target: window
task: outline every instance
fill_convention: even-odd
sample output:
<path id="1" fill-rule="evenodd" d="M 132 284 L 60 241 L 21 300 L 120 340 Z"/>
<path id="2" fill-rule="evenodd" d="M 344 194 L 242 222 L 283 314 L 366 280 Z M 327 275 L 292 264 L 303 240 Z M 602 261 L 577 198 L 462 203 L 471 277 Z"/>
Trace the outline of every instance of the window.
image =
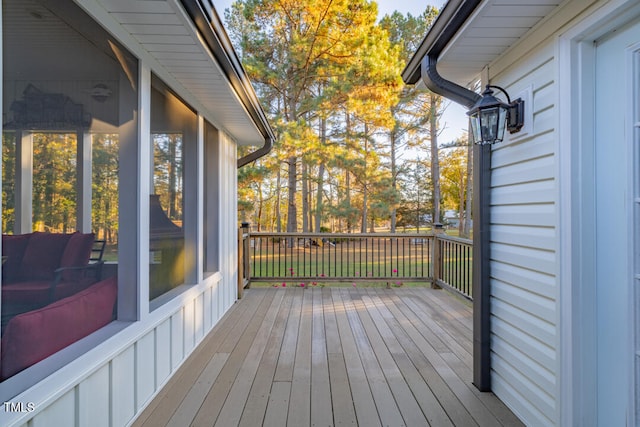
<path id="1" fill-rule="evenodd" d="M 137 147 L 136 114 L 138 61 L 72 1 L 4 0 L 2 17 L 3 46 L 2 231 L 2 304 L 0 309 L 2 341 L 23 337 L 1 355 L 0 382 L 19 374 L 32 364 L 53 354 L 70 341 L 77 341 L 98 330 L 122 314 L 116 307 L 116 293 L 124 301 L 129 301 L 136 284 L 132 274 L 120 274 L 123 284 L 117 284 L 115 277 L 122 264 L 131 263 L 129 255 L 119 259 L 117 248 L 120 229 L 132 230 L 134 202 L 121 207 L 123 192 L 120 185 L 136 174 L 135 166 L 122 167 L 130 162 L 122 147 Z M 87 328 L 83 331 L 69 324 L 51 323 L 43 313 L 44 306 L 49 310 L 73 310 Z M 22 385 L 40 380 L 24 372 Z M 28 348 L 28 342 L 47 342 L 37 348 Z M 0 397 L 15 391 L 0 386 Z M 70 299 L 79 303 L 74 309 L 65 302 Z M 59 274 L 54 271 L 61 267 L 71 267 Z M 58 364 L 70 362 L 58 358 Z"/>
<path id="2" fill-rule="evenodd" d="M 204 252 L 203 261 L 203 273 L 206 275 L 215 272 L 219 270 L 219 253 L 218 249 L 219 233 L 219 195 L 218 191 L 219 185 L 219 169 L 218 162 L 219 156 L 218 152 L 219 146 L 218 142 L 219 134 L 216 128 L 205 120 L 204 135 L 204 177 L 203 232 Z"/>
<path id="3" fill-rule="evenodd" d="M 197 194 L 197 175 L 191 172 L 197 169 L 192 154 L 197 150 L 197 115 L 156 76 L 152 76 L 151 119 L 151 134 L 153 146 L 153 172 L 150 200 L 150 234 L 149 299 L 153 300 L 185 283 L 194 282 L 193 274 L 196 269 L 192 251 L 185 250 L 195 247 L 195 242 L 188 233 L 196 228 L 196 213 L 190 209 L 193 204 L 184 203 L 191 194 Z M 188 187 L 191 193 L 185 193 Z"/>

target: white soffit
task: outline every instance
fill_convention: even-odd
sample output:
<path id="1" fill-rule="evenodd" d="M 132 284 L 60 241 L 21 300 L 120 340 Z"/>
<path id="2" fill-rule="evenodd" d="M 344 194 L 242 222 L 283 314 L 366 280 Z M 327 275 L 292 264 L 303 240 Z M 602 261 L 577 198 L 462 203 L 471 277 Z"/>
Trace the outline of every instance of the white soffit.
<path id="1" fill-rule="evenodd" d="M 231 135 L 240 145 L 264 145 L 264 139 L 228 80 L 205 44 L 200 38 L 191 20 L 176 0 L 98 0 L 111 17 L 170 75 L 188 92 L 188 96 L 175 88 L 179 96 L 188 101 L 197 100 L 204 116 Z"/>
<path id="2" fill-rule="evenodd" d="M 483 68 L 520 40 L 523 36 L 558 7 L 564 0 L 489 0 L 480 5 L 474 13 L 447 46 L 439 58 L 437 68 L 439 73 L 447 79 L 464 86 L 476 80 Z"/>

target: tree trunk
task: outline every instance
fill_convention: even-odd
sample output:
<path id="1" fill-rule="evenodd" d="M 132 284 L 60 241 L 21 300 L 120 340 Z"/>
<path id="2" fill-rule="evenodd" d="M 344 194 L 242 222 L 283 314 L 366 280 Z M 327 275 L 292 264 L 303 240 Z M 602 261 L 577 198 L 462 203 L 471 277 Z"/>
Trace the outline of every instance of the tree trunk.
<path id="1" fill-rule="evenodd" d="M 297 158 L 294 156 L 289 158 L 288 165 L 288 198 L 287 221 L 287 225 L 286 232 L 297 232 L 297 210 L 295 196 L 296 198 L 297 186 Z M 294 239 L 290 239 L 289 246 L 293 247 L 295 242 Z"/>
<path id="2" fill-rule="evenodd" d="M 176 185 L 176 166 L 177 144 L 177 137 L 174 135 L 169 135 L 169 148 L 168 146 L 169 154 L 169 163 L 168 167 L 169 177 L 169 182 L 168 184 L 169 188 L 169 192 L 168 215 L 170 219 L 177 219 L 177 207 L 176 200 L 177 202 Z"/>
<path id="3" fill-rule="evenodd" d="M 350 208 L 351 207 L 350 190 L 350 173 L 348 169 L 345 172 L 345 203 L 347 208 L 346 223 L 347 228 L 347 232 L 350 233 L 352 228 Z M 350 116 L 348 112 L 346 114 L 346 141 L 347 149 L 350 149 L 350 143 L 351 129 Z"/>
<path id="4" fill-rule="evenodd" d="M 463 223 L 465 196 L 465 174 L 461 171 L 460 175 L 459 188 L 459 198 L 458 221 L 458 235 L 462 237 L 463 229 Z"/>
<path id="5" fill-rule="evenodd" d="M 302 208 L 303 212 L 302 219 L 302 232 L 309 232 L 309 222 L 308 218 L 309 210 L 309 200 L 308 193 L 309 195 L 308 182 L 307 163 L 303 160 L 302 163 Z"/>
<path id="6" fill-rule="evenodd" d="M 396 132 L 395 128 L 390 132 L 391 158 L 391 164 L 392 186 L 394 193 L 397 189 L 397 178 L 396 153 Z M 391 209 L 390 228 L 391 233 L 396 233 L 397 211 L 396 206 L 397 205 L 393 204 Z"/>
<path id="7" fill-rule="evenodd" d="M 260 182 L 258 185 L 258 195 L 259 199 L 256 218 L 257 226 L 257 231 L 260 232 L 261 230 L 262 215 L 263 213 L 264 198 L 262 189 L 262 185 Z"/>
<path id="8" fill-rule="evenodd" d="M 471 220 L 472 192 L 473 194 L 472 185 L 473 143 L 468 144 L 467 160 L 466 183 L 466 197 L 464 221 L 464 226 L 463 230 L 462 237 L 469 238 L 470 236 L 471 224 Z"/>
<path id="9" fill-rule="evenodd" d="M 281 169 L 279 166 L 277 171 L 276 188 L 276 203 L 275 207 L 276 225 L 276 229 L 277 233 L 282 233 L 282 228 L 281 223 L 282 225 L 280 205 L 281 201 L 280 199 L 281 189 Z"/>
<path id="10" fill-rule="evenodd" d="M 363 187 L 363 204 L 362 208 L 361 229 L 361 233 L 366 233 L 367 220 L 368 210 L 368 192 L 367 188 L 368 184 L 367 173 L 367 167 L 368 145 L 368 127 L 365 122 L 364 129 L 364 143 L 365 147 L 364 156 Z"/>
<path id="11" fill-rule="evenodd" d="M 321 232 L 321 225 L 323 205 L 323 189 L 324 183 L 325 165 L 321 162 L 319 166 L 318 172 L 317 185 L 316 204 L 315 215 L 315 232 Z M 320 122 L 320 134 L 321 144 L 323 147 L 326 143 L 326 119 L 321 117 Z"/>

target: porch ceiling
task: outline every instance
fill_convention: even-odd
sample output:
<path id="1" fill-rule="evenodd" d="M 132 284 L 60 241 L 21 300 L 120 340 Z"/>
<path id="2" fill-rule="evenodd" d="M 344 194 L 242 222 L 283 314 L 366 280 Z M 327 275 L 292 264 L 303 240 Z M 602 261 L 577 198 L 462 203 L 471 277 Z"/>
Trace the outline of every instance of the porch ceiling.
<path id="1" fill-rule="evenodd" d="M 189 97 L 180 91 L 179 95 L 189 101 L 196 100 L 205 117 L 218 127 L 224 129 L 242 145 L 264 145 L 265 137 L 260 131 L 234 87 L 186 12 L 177 0 L 155 0 L 151 1 L 131 0 L 97 0 L 119 27 L 136 41 L 141 49 L 151 57 L 156 63 L 188 92 Z M 245 76 L 240 76 L 248 84 Z M 234 55 L 231 51 L 226 54 Z"/>
<path id="2" fill-rule="evenodd" d="M 445 78 L 465 87 L 476 80 L 484 67 L 492 62 L 517 42 L 528 32 L 556 9 L 565 0 L 488 0 L 481 3 L 466 21 L 455 37 L 448 41 L 438 60 L 438 72 Z M 445 6 L 455 7 L 457 2 L 450 0 Z"/>

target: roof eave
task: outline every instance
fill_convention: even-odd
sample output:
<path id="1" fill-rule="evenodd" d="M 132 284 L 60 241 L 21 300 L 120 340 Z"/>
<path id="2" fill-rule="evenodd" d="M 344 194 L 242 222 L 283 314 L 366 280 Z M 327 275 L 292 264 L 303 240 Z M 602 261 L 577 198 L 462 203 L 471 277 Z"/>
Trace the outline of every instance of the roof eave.
<path id="1" fill-rule="evenodd" d="M 415 53 L 409 61 L 402 73 L 402 79 L 407 84 L 414 84 L 418 83 L 422 75 L 421 66 L 424 58 L 428 55 L 440 54 L 449 42 L 451 38 L 461 27 L 466 21 L 482 0 L 449 0 L 442 9 Z"/>
<path id="2" fill-rule="evenodd" d="M 430 90 L 467 107 L 471 107 L 479 99 L 479 95 L 474 92 L 440 76 L 436 68 L 438 58 L 444 49 L 473 13 L 482 0 L 449 0 L 445 5 L 420 45 L 417 51 L 408 63 L 402 74 L 403 81 L 407 84 L 417 84 L 421 79 Z"/>
<path id="3" fill-rule="evenodd" d="M 237 160 L 237 168 L 242 167 L 254 161 L 270 152 L 275 137 L 267 118 L 260 104 L 254 89 L 243 67 L 214 7 L 205 8 L 201 0 L 179 0 L 187 12 L 217 61 L 249 115 L 263 137 L 264 143 L 260 148 Z"/>
<path id="4" fill-rule="evenodd" d="M 244 105 L 252 119 L 265 139 L 274 139 L 274 134 L 248 77 L 237 55 L 218 15 L 214 8 L 209 9 L 210 15 L 203 5 L 201 0 L 179 0 L 189 15 L 231 84 L 238 97 Z"/>

